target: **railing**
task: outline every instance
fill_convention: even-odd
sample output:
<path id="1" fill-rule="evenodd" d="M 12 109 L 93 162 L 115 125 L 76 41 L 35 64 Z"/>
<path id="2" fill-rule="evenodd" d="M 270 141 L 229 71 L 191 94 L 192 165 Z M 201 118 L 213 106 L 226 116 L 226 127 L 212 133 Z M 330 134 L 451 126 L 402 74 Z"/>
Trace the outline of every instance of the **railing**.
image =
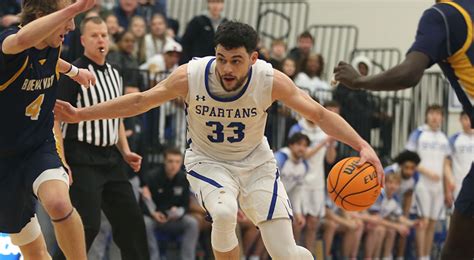
<path id="1" fill-rule="evenodd" d="M 298 35 L 303 32 L 307 25 L 308 19 L 309 6 L 307 2 L 303 0 L 286 1 L 276 0 L 262 0 L 258 2 L 258 18 L 256 24 L 256 29 L 260 36 L 262 45 L 269 47 L 274 39 L 281 39 L 286 41 L 289 47 L 295 46 Z"/>
<path id="2" fill-rule="evenodd" d="M 329 81 L 329 78 L 332 74 L 333 69 L 338 62 L 342 60 L 347 60 L 350 58 L 351 50 L 356 49 L 358 38 L 358 28 L 352 25 L 310 25 L 307 29 L 314 37 L 315 42 L 313 51 L 323 55 L 325 62 L 325 69 L 323 72 L 322 78 Z"/>

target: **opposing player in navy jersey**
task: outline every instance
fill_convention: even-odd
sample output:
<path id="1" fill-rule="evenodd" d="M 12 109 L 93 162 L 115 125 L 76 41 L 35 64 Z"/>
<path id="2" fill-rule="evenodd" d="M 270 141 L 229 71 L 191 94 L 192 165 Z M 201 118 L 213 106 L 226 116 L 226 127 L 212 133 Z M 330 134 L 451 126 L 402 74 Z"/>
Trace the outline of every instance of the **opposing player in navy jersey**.
<path id="1" fill-rule="evenodd" d="M 70 259 L 86 259 L 84 235 L 80 217 L 74 210 L 69 199 L 69 179 L 61 161 L 53 133 L 54 116 L 53 112 L 56 96 L 57 81 L 60 73 L 64 73 L 80 83 L 95 82 L 94 76 L 86 70 L 81 71 L 60 59 L 60 50 L 65 34 L 74 28 L 73 16 L 91 8 L 95 4 L 95 0 L 78 0 L 73 5 L 71 0 L 24 0 L 23 2 L 20 27 L 8 29 L 0 33 L 0 119 L 4 125 L 0 130 L 0 214 L 0 232 L 9 233 L 13 244 L 18 245 L 25 259 L 50 259 L 35 213 L 35 197 L 40 201 L 53 221 L 57 239 L 61 248 Z"/>
<path id="2" fill-rule="evenodd" d="M 436 1 L 437 4 L 426 10 L 420 20 L 415 41 L 406 56 L 402 63 L 382 73 L 362 78 L 352 66 L 344 62 L 340 62 L 334 70 L 336 80 L 351 88 L 374 90 L 397 90 L 415 86 L 420 80 L 425 70 L 436 63 L 440 66 L 455 92 L 463 107 L 471 119 L 471 127 L 474 128 L 474 57 L 473 28 L 474 6 L 470 0 L 457 0 L 453 1 Z M 474 248 L 472 244 L 474 236 L 474 164 L 471 164 L 471 169 L 464 180 L 462 189 L 455 203 L 455 208 L 449 229 L 448 237 L 443 250 L 443 259 L 472 259 L 474 255 Z"/>
<path id="3" fill-rule="evenodd" d="M 54 111 L 60 120 L 68 122 L 105 118 L 126 117 L 142 113 L 180 96 L 185 99 L 188 127 L 188 142 L 190 146 L 185 155 L 185 163 L 188 173 L 188 180 L 200 203 L 212 219 L 211 241 L 216 259 L 240 259 L 238 241 L 235 232 L 239 205 L 245 214 L 260 229 L 265 246 L 273 260 L 306 260 L 313 259 L 312 254 L 306 249 L 296 245 L 292 232 L 290 217 L 292 213 L 285 190 L 280 180 L 274 156 L 264 135 L 266 111 L 275 100 L 279 100 L 305 117 L 318 124 L 326 133 L 351 146 L 361 154 L 361 162 L 368 161 L 375 166 L 382 182 L 383 172 L 380 162 L 372 148 L 338 115 L 325 109 L 301 90 L 284 74 L 272 68 L 270 64 L 256 58 L 257 32 L 248 25 L 237 22 L 227 22 L 220 25 L 215 35 L 216 57 L 207 57 L 193 60 L 177 69 L 166 79 L 150 90 L 140 93 L 131 94 L 103 103 L 85 108 L 75 108 L 68 103 L 58 101 Z"/>

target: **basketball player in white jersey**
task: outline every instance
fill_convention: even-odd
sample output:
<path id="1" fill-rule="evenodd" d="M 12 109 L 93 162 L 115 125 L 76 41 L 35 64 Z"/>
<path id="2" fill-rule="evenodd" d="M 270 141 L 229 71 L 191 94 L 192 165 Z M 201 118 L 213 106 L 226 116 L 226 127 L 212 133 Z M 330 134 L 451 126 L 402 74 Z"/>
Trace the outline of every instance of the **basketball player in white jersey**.
<path id="1" fill-rule="evenodd" d="M 238 204 L 250 220 L 260 229 L 264 243 L 273 260 L 309 260 L 313 258 L 310 252 L 304 248 L 297 246 L 293 237 L 290 217 L 292 213 L 288 203 L 287 196 L 278 174 L 274 156 L 264 135 L 267 108 L 277 100 L 319 125 L 326 133 L 351 146 L 361 154 L 361 163 L 368 161 L 376 167 L 379 180 L 383 182 L 383 170 L 379 160 L 373 149 L 339 116 L 325 109 L 296 87 L 286 75 L 273 69 L 270 64 L 256 58 L 257 33 L 251 26 L 237 22 L 227 22 L 220 25 L 215 35 L 216 57 L 207 57 L 193 60 L 181 66 L 166 79 L 148 91 L 126 95 L 115 100 L 86 108 L 75 108 L 68 103 L 56 102 L 55 114 L 61 121 L 74 122 L 103 118 L 128 117 L 143 113 L 168 101 L 180 97 L 185 98 L 190 148 L 185 153 L 185 163 L 190 184 L 203 208 L 207 210 L 213 222 L 211 240 L 216 259 L 239 259 L 238 241 L 235 232 Z"/>
<path id="2" fill-rule="evenodd" d="M 454 186 L 454 193 L 451 188 L 450 193 L 446 193 L 447 200 L 447 204 L 452 205 L 453 201 L 457 198 L 462 186 L 462 182 L 469 171 L 474 157 L 474 129 L 471 129 L 471 124 L 470 119 L 467 113 L 464 110 L 460 115 L 460 120 L 462 127 L 462 131 L 455 134 L 449 138 L 452 154 L 447 159 L 445 167 L 445 173 L 447 176 L 448 186 Z"/>
<path id="3" fill-rule="evenodd" d="M 424 259 L 428 259 L 431 253 L 435 229 L 436 224 L 438 220 L 442 220 L 446 218 L 446 212 L 444 202 L 443 177 L 444 165 L 444 160 L 450 153 L 449 141 L 445 133 L 441 132 L 441 125 L 443 118 L 443 111 L 441 106 L 437 105 L 429 105 L 426 110 L 426 124 L 419 127 L 411 133 L 408 141 L 406 145 L 406 149 L 417 153 L 421 159 L 417 169 L 421 175 L 415 190 L 415 202 L 417 210 L 417 214 L 423 224 L 417 227 L 416 234 L 417 250 L 418 257 Z"/>

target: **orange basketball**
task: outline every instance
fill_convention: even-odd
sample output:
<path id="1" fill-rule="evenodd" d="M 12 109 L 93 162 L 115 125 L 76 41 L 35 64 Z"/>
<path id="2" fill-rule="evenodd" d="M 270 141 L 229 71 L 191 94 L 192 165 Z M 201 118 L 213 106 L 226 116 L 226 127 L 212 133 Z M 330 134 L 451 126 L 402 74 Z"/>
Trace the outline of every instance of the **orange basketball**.
<path id="1" fill-rule="evenodd" d="M 381 189 L 378 183 L 377 174 L 374 166 L 369 163 L 364 163 L 362 166 L 356 167 L 360 157 L 348 157 L 338 162 L 331 170 L 327 179 L 327 187 L 329 195 L 336 205 L 341 208 L 348 211 L 360 211 L 369 208 L 378 198 Z"/>

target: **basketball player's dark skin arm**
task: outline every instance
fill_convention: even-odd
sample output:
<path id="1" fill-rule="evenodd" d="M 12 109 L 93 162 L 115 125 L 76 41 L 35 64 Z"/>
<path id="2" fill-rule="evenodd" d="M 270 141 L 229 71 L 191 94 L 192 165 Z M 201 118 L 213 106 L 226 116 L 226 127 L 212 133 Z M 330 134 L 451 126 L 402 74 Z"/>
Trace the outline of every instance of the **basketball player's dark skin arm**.
<path id="1" fill-rule="evenodd" d="M 430 63 L 430 59 L 425 53 L 414 51 L 408 54 L 402 63 L 384 72 L 370 76 L 361 76 L 351 65 L 341 61 L 334 70 L 335 76 L 335 80 L 350 88 L 357 89 L 364 89 L 378 91 L 399 90 L 416 86 L 422 77 L 425 70 Z"/>
<path id="2" fill-rule="evenodd" d="M 82 121 L 101 119 L 124 118 L 141 114 L 161 105 L 168 101 L 172 100 L 179 97 L 186 97 L 188 90 L 187 64 L 179 67 L 167 78 L 159 83 L 154 87 L 146 91 L 126 95 L 95 105 L 84 108 L 75 108 L 69 103 L 57 99 L 54 111 L 56 119 L 68 123 L 76 123 Z"/>

